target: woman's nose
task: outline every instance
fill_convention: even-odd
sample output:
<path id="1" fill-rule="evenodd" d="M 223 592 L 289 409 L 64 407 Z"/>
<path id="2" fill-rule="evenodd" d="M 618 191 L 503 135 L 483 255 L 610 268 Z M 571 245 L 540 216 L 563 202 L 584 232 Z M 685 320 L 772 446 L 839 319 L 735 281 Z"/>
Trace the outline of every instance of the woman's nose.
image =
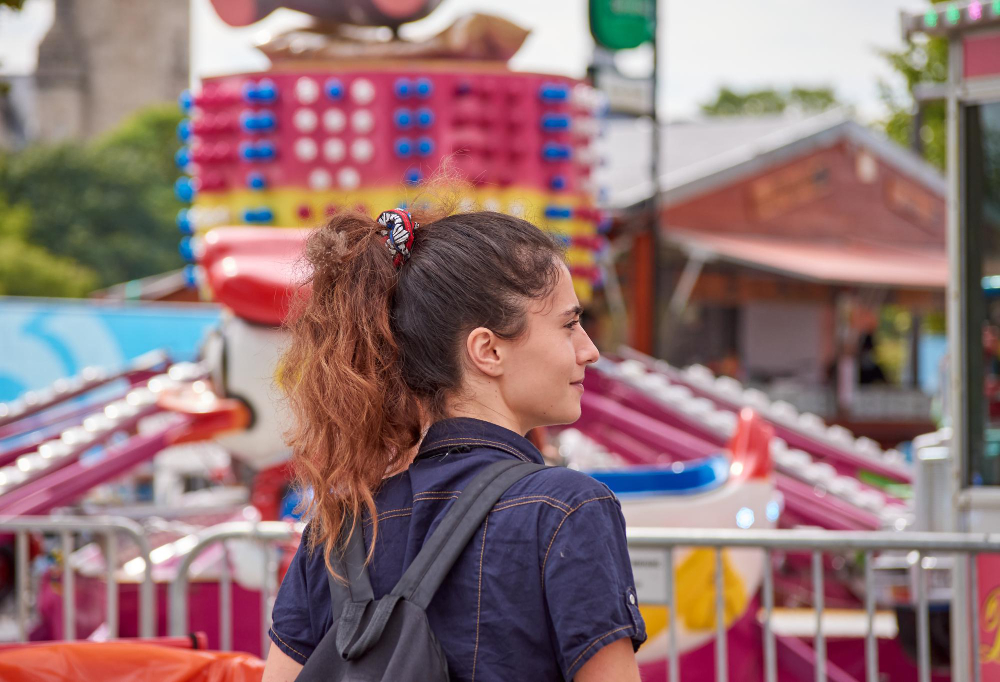
<path id="1" fill-rule="evenodd" d="M 593 364 L 597 362 L 600 356 L 599 351 L 588 335 L 584 333 L 583 345 L 578 352 L 578 358 L 579 364 Z"/>

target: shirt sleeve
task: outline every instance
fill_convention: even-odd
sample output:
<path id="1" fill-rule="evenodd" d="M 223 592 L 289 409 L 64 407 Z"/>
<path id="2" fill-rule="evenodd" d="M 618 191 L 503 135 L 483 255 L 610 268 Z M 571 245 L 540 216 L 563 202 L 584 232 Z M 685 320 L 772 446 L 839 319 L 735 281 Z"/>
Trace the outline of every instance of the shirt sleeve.
<path id="1" fill-rule="evenodd" d="M 618 501 L 609 493 L 607 497 L 586 501 L 570 511 L 554 533 L 545 552 L 542 569 L 546 604 L 549 612 L 559 661 L 565 680 L 571 680 L 583 665 L 604 646 L 624 637 L 630 637 L 635 651 L 646 638 L 645 625 L 639 612 L 625 533 L 625 522 Z"/>
<path id="2" fill-rule="evenodd" d="M 310 601 L 308 576 L 311 559 L 304 538 L 292 560 L 278 590 L 272 612 L 272 625 L 268 633 L 274 645 L 291 658 L 300 664 L 304 664 L 317 645 L 310 610 Z"/>

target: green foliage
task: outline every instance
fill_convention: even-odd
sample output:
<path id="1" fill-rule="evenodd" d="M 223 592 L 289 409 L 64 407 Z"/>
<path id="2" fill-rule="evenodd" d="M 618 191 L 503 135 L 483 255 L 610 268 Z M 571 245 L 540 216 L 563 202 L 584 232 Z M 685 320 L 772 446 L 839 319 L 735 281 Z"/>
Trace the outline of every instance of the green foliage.
<path id="1" fill-rule="evenodd" d="M 75 263 L 72 259 L 56 256 L 41 247 L 27 242 L 26 238 L 32 222 L 31 210 L 25 205 L 12 206 L 0 195 L 0 295 L 71 296 L 83 296 L 96 285 L 96 277 L 93 272 Z"/>
<path id="2" fill-rule="evenodd" d="M 702 112 L 709 116 L 756 116 L 781 114 L 790 109 L 810 113 L 818 113 L 838 105 L 834 91 L 830 88 L 812 89 L 797 87 L 784 91 L 773 89 L 764 89 L 741 92 L 737 92 L 727 87 L 722 87 L 717 94 L 715 101 L 701 105 Z"/>
<path id="3" fill-rule="evenodd" d="M 30 207 L 32 217 L 24 239 L 55 255 L 65 257 L 98 274 L 96 285 L 105 286 L 178 268 L 183 264 L 177 250 L 178 235 L 173 219 L 181 205 L 173 196 L 173 182 L 178 174 L 172 163 L 177 144 L 173 133 L 181 115 L 162 107 L 139 112 L 110 134 L 88 145 L 69 143 L 52 146 L 36 146 L 0 159 L 0 184 L 12 204 Z"/>
<path id="4" fill-rule="evenodd" d="M 12 8 L 15 10 L 19 10 L 23 7 L 25 0 L 0 0 L 0 7 L 4 7 L 4 6 Z"/>
<path id="5" fill-rule="evenodd" d="M 880 98 L 889 111 L 881 125 L 887 136 L 904 146 L 913 147 L 915 101 L 913 95 L 914 87 L 921 83 L 943 82 L 947 80 L 948 66 L 948 44 L 946 38 L 910 38 L 902 51 L 881 51 L 882 55 L 905 82 L 905 92 L 899 93 L 883 80 L 879 84 Z M 946 162 L 946 112 L 944 101 L 923 103 L 923 121 L 919 132 L 924 158 L 942 170 Z"/>

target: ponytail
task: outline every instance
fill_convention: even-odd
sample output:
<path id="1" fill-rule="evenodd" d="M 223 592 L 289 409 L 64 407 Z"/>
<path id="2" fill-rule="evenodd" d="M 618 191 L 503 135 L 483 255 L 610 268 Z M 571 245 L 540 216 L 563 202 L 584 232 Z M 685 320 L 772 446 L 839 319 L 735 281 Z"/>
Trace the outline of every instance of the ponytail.
<path id="1" fill-rule="evenodd" d="M 375 520 L 374 494 L 383 478 L 405 469 L 421 436 L 420 410 L 416 398 L 407 387 L 401 371 L 398 347 L 391 329 L 391 305 L 399 275 L 378 233 L 381 227 L 369 217 L 355 212 L 338 213 L 308 237 L 303 255 L 312 271 L 302 294 L 294 300 L 286 325 L 292 337 L 281 363 L 284 390 L 295 421 L 286 437 L 293 451 L 293 466 L 298 484 L 313 495 L 304 502 L 304 516 L 310 519 L 309 548 L 323 547 L 328 567 L 346 518 L 354 519 L 348 533 L 362 530 L 357 523 L 365 511 Z"/>

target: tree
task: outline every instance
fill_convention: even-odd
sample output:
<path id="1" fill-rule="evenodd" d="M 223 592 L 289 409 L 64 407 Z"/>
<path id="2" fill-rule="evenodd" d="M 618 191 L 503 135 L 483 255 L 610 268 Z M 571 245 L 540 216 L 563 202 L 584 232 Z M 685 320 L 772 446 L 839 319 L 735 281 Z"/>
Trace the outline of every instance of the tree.
<path id="1" fill-rule="evenodd" d="M 947 80 L 948 66 L 948 46 L 947 39 L 919 37 L 909 39 L 902 50 L 880 52 L 895 71 L 903 77 L 906 87 L 905 92 L 898 92 L 883 80 L 879 82 L 880 97 L 889 112 L 880 125 L 889 137 L 904 146 L 913 147 L 915 135 L 919 135 L 919 146 L 925 159 L 939 168 L 944 168 L 946 158 L 945 129 L 946 110 L 943 100 L 922 103 L 920 131 L 914 131 L 915 111 L 914 88 L 921 83 L 943 82 Z"/>
<path id="2" fill-rule="evenodd" d="M 81 296 L 93 289 L 96 283 L 96 276 L 92 271 L 80 266 L 70 259 L 53 255 L 43 248 L 26 242 L 25 238 L 32 221 L 30 208 L 23 205 L 12 206 L 0 194 L 0 295 L 69 296 Z"/>
<path id="3" fill-rule="evenodd" d="M 0 182 L 11 203 L 29 206 L 33 216 L 25 240 L 56 255 L 64 256 L 97 273 L 97 285 L 103 286 L 179 268 L 183 263 L 177 251 L 178 234 L 173 220 L 181 205 L 174 197 L 172 186 L 178 172 L 173 167 L 173 155 L 177 145 L 174 132 L 181 115 L 171 108 L 159 107 L 136 114 L 107 136 L 88 145 L 69 143 L 53 146 L 36 146 L 0 159 Z"/>
<path id="4" fill-rule="evenodd" d="M 756 116 L 781 114 L 789 109 L 809 113 L 817 113 L 839 105 L 836 96 L 832 88 L 818 88 L 814 89 L 795 87 L 782 91 L 771 88 L 741 92 L 735 91 L 727 87 L 721 87 L 714 101 L 700 105 L 704 115 L 717 117 L 726 116 Z"/>

